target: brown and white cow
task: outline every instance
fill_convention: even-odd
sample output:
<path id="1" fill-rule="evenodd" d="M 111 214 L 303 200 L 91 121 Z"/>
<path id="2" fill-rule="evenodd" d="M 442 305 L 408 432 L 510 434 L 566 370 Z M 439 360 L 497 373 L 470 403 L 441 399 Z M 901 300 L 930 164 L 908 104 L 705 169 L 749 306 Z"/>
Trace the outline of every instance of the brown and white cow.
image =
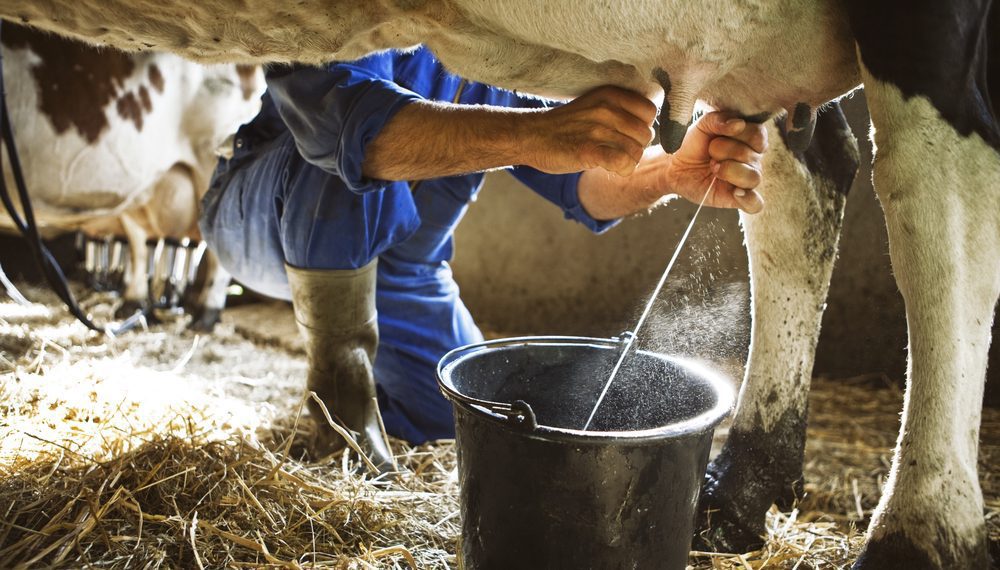
<path id="1" fill-rule="evenodd" d="M 216 161 L 215 151 L 228 135 L 255 114 L 264 85 L 258 66 L 223 64 L 203 66 L 166 53 L 129 54 L 113 49 L 102 49 L 27 27 L 5 24 L 1 30 L 7 102 L 19 153 L 38 222 L 47 234 L 78 229 L 92 236 L 116 235 L 128 238 L 131 265 L 125 280 L 124 302 L 118 314 L 125 316 L 148 305 L 147 270 L 150 238 L 198 239 L 198 201 L 207 189 Z M 207 279 L 193 299 L 193 327 L 205 329 L 213 326 L 223 305 L 229 277 L 209 251 L 204 258 Z M 4 173 L 12 189 L 8 162 L 4 161 Z M 3 215 L 0 226 L 12 227 L 10 219 Z"/>
<path id="2" fill-rule="evenodd" d="M 818 108 L 863 83 L 871 112 L 876 155 L 873 178 L 887 220 L 892 262 L 906 305 L 909 330 L 909 372 L 901 433 L 882 500 L 873 518 L 858 568 L 984 568 L 988 565 L 987 538 L 977 468 L 979 420 L 991 323 L 1000 288 L 1000 51 L 1000 7 L 990 0 L 621 0 L 376 0 L 304 0 L 293 3 L 245 0 L 0 0 L 0 13 L 9 19 L 131 49 L 171 51 L 205 61 L 318 61 L 353 58 L 372 50 L 426 43 L 454 72 L 478 81 L 542 94 L 573 96 L 606 82 L 637 89 L 663 101 L 661 138 L 671 151 L 697 100 L 763 119 L 782 113 L 790 116 L 787 137 L 772 136 L 762 191 L 769 203 L 763 215 L 742 217 L 750 255 L 754 318 L 750 356 L 730 439 L 712 468 L 702 499 L 714 514 L 706 539 L 722 547 L 743 548 L 758 539 L 766 507 L 793 494 L 801 473 L 806 401 L 816 341 L 841 227 L 844 177 L 852 177 L 852 138 L 834 114 L 825 120 L 811 153 L 802 151 Z"/>

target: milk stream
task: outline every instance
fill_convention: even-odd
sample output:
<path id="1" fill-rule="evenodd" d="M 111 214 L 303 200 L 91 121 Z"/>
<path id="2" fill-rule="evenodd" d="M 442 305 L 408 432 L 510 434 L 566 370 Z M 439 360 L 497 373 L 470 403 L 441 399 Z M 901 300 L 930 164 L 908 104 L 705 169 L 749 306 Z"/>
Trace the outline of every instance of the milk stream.
<path id="1" fill-rule="evenodd" d="M 639 332 L 650 314 L 651 310 L 692 230 L 697 218 L 714 186 L 717 178 L 713 178 L 705 192 L 690 222 L 675 248 L 672 256 L 654 290 L 651 294 L 641 315 L 633 329 L 623 334 L 625 345 L 588 418 L 582 429 L 584 431 L 588 430 L 608 391 L 627 357 L 630 353 Z"/>

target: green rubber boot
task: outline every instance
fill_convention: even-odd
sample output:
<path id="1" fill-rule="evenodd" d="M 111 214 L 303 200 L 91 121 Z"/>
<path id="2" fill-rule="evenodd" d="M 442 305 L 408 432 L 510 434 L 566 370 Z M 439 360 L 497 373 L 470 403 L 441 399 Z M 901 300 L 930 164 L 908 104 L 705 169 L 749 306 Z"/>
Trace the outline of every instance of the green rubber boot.
<path id="1" fill-rule="evenodd" d="M 393 458 L 383 434 L 376 396 L 373 367 L 378 340 L 375 299 L 376 291 L 376 260 L 357 270 L 314 270 L 297 268 L 286 264 L 286 272 L 291 290 L 296 321 L 304 339 L 309 365 L 307 385 L 322 401 L 333 418 L 346 428 L 360 434 L 358 442 L 381 473 L 395 470 Z M 343 448 L 347 442 L 329 426 L 319 405 L 310 400 L 310 410 L 322 428 L 323 444 L 330 452 Z"/>

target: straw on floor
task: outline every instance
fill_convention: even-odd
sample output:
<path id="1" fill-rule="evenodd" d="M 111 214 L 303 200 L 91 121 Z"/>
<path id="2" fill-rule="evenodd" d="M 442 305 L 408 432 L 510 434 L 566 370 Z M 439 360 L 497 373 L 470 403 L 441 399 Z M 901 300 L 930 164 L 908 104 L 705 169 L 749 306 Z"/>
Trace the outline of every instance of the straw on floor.
<path id="1" fill-rule="evenodd" d="M 456 568 L 459 543 L 458 491 L 453 444 L 447 441 L 415 448 L 393 441 L 402 471 L 391 482 L 371 478 L 349 452 L 318 459 L 308 454 L 311 425 L 301 414 L 303 358 L 278 346 L 255 344 L 228 324 L 210 337 L 197 337 L 175 322 L 113 340 L 95 335 L 72 323 L 51 299 L 47 307 L 0 305 L 0 567 L 111 568 L 327 567 L 340 568 Z M 691 553 L 691 568 L 843 568 L 857 554 L 866 520 L 877 501 L 897 429 L 901 393 L 878 376 L 844 380 L 817 380 L 813 389 L 806 469 L 806 495 L 793 512 L 768 514 L 768 542 L 762 550 L 745 554 Z M 1000 542 L 1000 411 L 984 411 L 981 475 L 992 538 Z M 104 317 L 110 309 L 106 298 L 91 296 L 88 309 Z"/>

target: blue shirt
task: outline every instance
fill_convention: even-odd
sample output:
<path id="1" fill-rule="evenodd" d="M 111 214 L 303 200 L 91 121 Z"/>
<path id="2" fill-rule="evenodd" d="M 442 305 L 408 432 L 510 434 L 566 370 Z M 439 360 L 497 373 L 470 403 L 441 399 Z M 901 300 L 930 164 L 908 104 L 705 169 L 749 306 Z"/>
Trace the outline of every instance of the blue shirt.
<path id="1" fill-rule="evenodd" d="M 509 107 L 548 107 L 552 102 L 473 82 L 467 82 L 447 71 L 427 48 L 421 48 L 411 52 L 388 51 L 374 54 L 353 62 L 330 64 L 324 68 L 272 67 L 267 72 L 268 91 L 261 117 L 271 118 L 263 128 L 269 136 L 277 136 L 285 128 L 291 131 L 301 156 L 307 161 L 340 178 L 351 191 L 360 193 L 383 190 L 391 185 L 407 184 L 368 178 L 361 172 L 366 148 L 393 116 L 408 103 L 421 99 Z M 567 218 L 576 220 L 595 232 L 601 232 L 614 225 L 616 221 L 598 221 L 588 215 L 579 202 L 577 187 L 580 174 L 550 175 L 525 166 L 514 166 L 510 172 L 527 186 L 563 210 Z M 465 204 L 481 189 L 483 173 L 475 173 L 420 182 L 426 200 L 449 200 Z M 433 224 L 450 224 L 458 220 L 432 219 Z M 418 207 L 422 221 L 426 212 Z M 282 121 L 274 122 L 279 114 Z"/>

